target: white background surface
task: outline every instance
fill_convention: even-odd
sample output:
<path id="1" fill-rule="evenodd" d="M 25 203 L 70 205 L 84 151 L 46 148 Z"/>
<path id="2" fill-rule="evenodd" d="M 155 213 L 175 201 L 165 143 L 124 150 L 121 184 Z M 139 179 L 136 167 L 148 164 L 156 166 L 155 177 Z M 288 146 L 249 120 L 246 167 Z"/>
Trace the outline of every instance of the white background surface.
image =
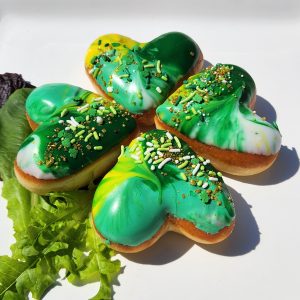
<path id="1" fill-rule="evenodd" d="M 201 246 L 175 234 L 168 234 L 153 247 L 139 254 L 119 256 L 125 269 L 119 277 L 119 285 L 115 287 L 115 299 L 223 299 L 299 299 L 300 240 L 299 219 L 300 206 L 299 185 L 299 158 L 297 152 L 300 148 L 299 134 L 300 24 L 300 1 L 247 1 L 209 1 L 205 2 L 188 0 L 167 2 L 152 1 L 74 1 L 0 1 L 0 73 L 15 72 L 23 74 L 24 78 L 36 85 L 52 82 L 65 82 L 93 89 L 84 72 L 83 61 L 87 47 L 97 36 L 107 33 L 120 33 L 142 41 L 147 41 L 162 33 L 177 30 L 187 33 L 199 43 L 206 60 L 214 64 L 218 62 L 236 64 L 246 69 L 255 79 L 258 96 L 256 111 L 271 121 L 276 120 L 283 136 L 283 145 L 277 161 L 269 170 L 260 175 L 249 178 L 224 178 L 229 186 L 236 204 L 237 222 L 233 234 L 221 244 L 209 246 Z M 50 290 L 44 299 L 87 299 L 96 293 L 97 284 L 76 288 L 63 281 L 63 285 Z M 5 201 L 0 201 L 0 254 L 9 254 L 9 246 L 13 241 L 11 223 L 7 216 Z"/>

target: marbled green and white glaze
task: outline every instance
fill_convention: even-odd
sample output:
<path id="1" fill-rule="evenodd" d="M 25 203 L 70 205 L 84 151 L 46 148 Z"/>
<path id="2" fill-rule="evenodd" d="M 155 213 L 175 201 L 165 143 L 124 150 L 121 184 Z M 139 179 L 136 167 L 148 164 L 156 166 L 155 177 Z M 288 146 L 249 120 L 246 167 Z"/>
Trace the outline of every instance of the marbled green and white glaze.
<path id="1" fill-rule="evenodd" d="M 216 66 L 206 69 L 191 77 L 173 94 L 161 105 L 156 109 L 156 113 L 159 119 L 164 123 L 180 132 L 189 138 L 194 139 L 205 144 L 212 145 L 220 148 L 233 150 L 255 154 L 270 155 L 277 153 L 281 145 L 281 135 L 276 124 L 268 122 L 259 116 L 248 107 L 255 94 L 255 83 L 249 74 L 240 67 L 232 65 L 217 64 Z"/>
<path id="2" fill-rule="evenodd" d="M 104 92 L 121 104 L 132 113 L 139 114 L 156 107 L 164 101 L 178 82 L 194 68 L 202 55 L 198 46 L 191 38 L 184 34 L 179 32 L 171 32 L 160 36 L 147 43 L 139 43 L 127 37 L 115 34 L 101 36 L 93 42 L 88 51 L 86 56 L 85 65 L 89 73 Z"/>
<path id="3" fill-rule="evenodd" d="M 136 122 L 128 112 L 121 109 L 119 105 L 100 96 L 79 88 L 67 85 L 57 85 L 57 98 L 53 84 L 36 89 L 31 95 L 28 114 L 34 121 L 38 123 L 42 122 L 35 131 L 28 136 L 21 145 L 16 158 L 18 167 L 25 173 L 39 179 L 54 179 L 72 175 L 110 151 L 113 147 L 117 145 L 136 129 Z M 40 95 L 42 100 L 40 104 L 38 100 L 38 95 Z M 69 103 L 63 107 L 61 104 Z"/>
<path id="4" fill-rule="evenodd" d="M 143 134 L 132 142 L 123 152 L 114 168 L 106 175 L 100 183 L 94 196 L 92 212 L 95 228 L 107 241 L 130 246 L 136 246 L 152 238 L 159 230 L 165 222 L 168 215 L 191 222 L 199 229 L 209 234 L 215 234 L 224 228 L 231 225 L 235 217 L 234 207 L 228 191 L 222 179 L 222 174 L 218 172 L 210 165 L 209 161 L 197 156 L 186 143 L 161 130 L 153 130 Z"/>

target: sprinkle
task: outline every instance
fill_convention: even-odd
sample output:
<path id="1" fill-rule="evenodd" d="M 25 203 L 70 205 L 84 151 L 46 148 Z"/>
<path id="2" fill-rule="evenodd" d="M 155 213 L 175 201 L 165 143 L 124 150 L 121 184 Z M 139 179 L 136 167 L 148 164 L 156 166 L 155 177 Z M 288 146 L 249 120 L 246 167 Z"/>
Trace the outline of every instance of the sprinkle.
<path id="1" fill-rule="evenodd" d="M 194 115 L 198 114 L 197 113 L 197 112 L 193 106 L 191 109 Z"/>
<path id="2" fill-rule="evenodd" d="M 102 123 L 103 125 L 103 119 L 99 116 L 96 117 L 96 122 L 101 125 Z"/>
<path id="3" fill-rule="evenodd" d="M 165 143 L 161 145 L 162 148 L 166 148 L 167 147 L 172 146 L 172 143 Z"/>
<path id="4" fill-rule="evenodd" d="M 190 120 L 191 118 L 191 116 L 186 116 L 185 118 L 186 120 Z"/>
<path id="5" fill-rule="evenodd" d="M 204 181 L 200 180 L 197 182 L 197 186 L 202 186 L 203 182 Z"/>
<path id="6" fill-rule="evenodd" d="M 107 92 L 112 93 L 113 92 L 113 88 L 114 87 L 110 86 L 108 87 L 107 88 Z"/>
<path id="7" fill-rule="evenodd" d="M 179 162 L 180 161 L 176 159 L 175 162 L 175 164 L 178 164 Z"/>
<path id="8" fill-rule="evenodd" d="M 208 159 L 204 161 L 203 164 L 204 165 L 206 165 L 210 163 L 210 160 Z"/>
<path id="9" fill-rule="evenodd" d="M 147 148 L 145 152 L 144 151 L 144 155 L 146 155 L 154 150 L 153 146 L 152 148 Z"/>
<path id="10" fill-rule="evenodd" d="M 139 164 L 144 163 L 140 160 L 135 160 L 136 165 L 137 164 Z"/>
<path id="11" fill-rule="evenodd" d="M 161 143 L 163 144 L 165 140 L 164 137 L 161 137 L 160 140 Z"/>
<path id="12" fill-rule="evenodd" d="M 168 78 L 167 77 L 163 75 L 162 77 L 161 75 L 161 79 L 165 81 L 168 81 Z"/>
<path id="13" fill-rule="evenodd" d="M 76 127 L 74 126 L 70 126 L 70 129 L 73 131 L 77 130 L 76 129 Z"/>
<path id="14" fill-rule="evenodd" d="M 87 142 L 89 141 L 87 140 L 89 140 L 92 135 L 93 137 L 93 133 L 89 133 L 85 138 L 84 141 Z"/>
<path id="15" fill-rule="evenodd" d="M 181 172 L 180 175 L 181 179 L 185 181 L 187 181 L 187 175 L 186 177 L 185 173 Z"/>
<path id="16" fill-rule="evenodd" d="M 123 155 L 125 150 L 125 149 L 124 145 L 121 145 L 121 154 L 119 155 Z"/>
<path id="17" fill-rule="evenodd" d="M 198 156 L 199 160 L 202 162 L 204 162 L 204 158 L 200 156 Z"/>
<path id="18" fill-rule="evenodd" d="M 158 86 L 157 85 L 156 90 L 158 93 L 162 93 L 162 91 L 160 87 Z"/>
<path id="19" fill-rule="evenodd" d="M 149 164 L 151 164 L 153 160 L 152 159 L 151 157 L 148 161 Z"/>
<path id="20" fill-rule="evenodd" d="M 203 167 L 202 165 L 200 168 L 201 171 L 204 171 L 205 169 L 204 165 Z"/>
<path id="21" fill-rule="evenodd" d="M 192 175 L 195 176 L 200 168 L 200 164 L 197 164 L 193 171 L 192 170 Z"/>
<path id="22" fill-rule="evenodd" d="M 194 56 L 195 55 L 193 51 L 191 51 L 190 54 L 192 56 Z"/>
<path id="23" fill-rule="evenodd" d="M 97 150 L 102 150 L 104 148 L 101 146 L 94 146 L 94 148 L 92 149 Z"/>
<path id="24" fill-rule="evenodd" d="M 148 153 L 144 158 L 145 162 L 146 161 L 150 158 L 150 153 Z"/>
<path id="25" fill-rule="evenodd" d="M 204 174 L 201 170 L 199 173 L 198 171 L 197 177 L 203 176 Z"/>
<path id="26" fill-rule="evenodd" d="M 72 115 L 70 119 L 74 124 L 76 124 L 77 127 L 79 124 L 74 118 Z"/>
<path id="27" fill-rule="evenodd" d="M 63 117 L 68 113 L 68 111 L 65 107 L 65 109 L 62 110 L 64 111 L 62 111 L 60 116 Z"/>
<path id="28" fill-rule="evenodd" d="M 157 153 L 161 158 L 163 155 L 163 153 L 159 151 L 157 151 Z"/>
<path id="29" fill-rule="evenodd" d="M 202 186 L 203 189 L 204 187 L 204 189 L 208 187 L 208 183 L 206 182 L 204 182 Z"/>
<path id="30" fill-rule="evenodd" d="M 58 123 L 61 124 L 65 122 L 63 120 L 59 120 Z"/>
<path id="31" fill-rule="evenodd" d="M 65 130 L 68 131 L 70 130 L 70 127 L 65 127 Z"/>
<path id="32" fill-rule="evenodd" d="M 161 73 L 161 63 L 159 59 L 157 62 L 156 68 L 158 73 Z"/>
<path id="33" fill-rule="evenodd" d="M 186 156 L 181 157 L 184 159 L 182 160 L 190 160 L 192 158 L 188 155 Z"/>
<path id="34" fill-rule="evenodd" d="M 70 141 L 72 144 L 76 142 L 76 138 L 75 140 L 74 138 Z"/>
<path id="35" fill-rule="evenodd" d="M 94 130 L 93 135 L 96 140 L 99 140 L 99 136 L 97 132 L 95 131 Z"/>
<path id="36" fill-rule="evenodd" d="M 173 138 L 173 137 L 167 130 L 166 135 L 168 138 L 168 139 L 172 140 Z"/>
<path id="37" fill-rule="evenodd" d="M 179 165 L 178 168 L 181 169 L 187 166 L 189 162 L 189 161 L 186 160 L 186 161 Z"/>
<path id="38" fill-rule="evenodd" d="M 85 105 L 78 108 L 77 111 L 79 112 L 84 110 L 89 107 L 89 104 L 88 103 L 86 104 Z"/>
<path id="39" fill-rule="evenodd" d="M 176 149 L 170 149 L 169 152 L 173 153 L 177 153 L 181 151 L 182 150 L 178 149 L 174 148 Z"/>
<path id="40" fill-rule="evenodd" d="M 116 115 L 117 113 L 114 107 L 112 106 L 110 106 L 110 109 L 113 114 Z"/>
<path id="41" fill-rule="evenodd" d="M 182 147 L 180 140 L 175 136 L 174 135 L 174 139 L 179 149 L 180 148 Z"/>
<path id="42" fill-rule="evenodd" d="M 81 124 L 77 124 L 79 125 L 76 127 L 83 129 L 85 128 L 85 126 Z"/>
<path id="43" fill-rule="evenodd" d="M 86 115 L 86 121 L 89 121 L 90 117 L 89 115 Z"/>
<path id="44" fill-rule="evenodd" d="M 140 160 L 140 157 L 138 155 L 132 154 L 131 157 L 136 160 Z"/>
<path id="45" fill-rule="evenodd" d="M 128 78 L 129 76 L 129 74 L 123 74 L 119 75 L 119 78 Z"/>
<path id="46" fill-rule="evenodd" d="M 185 103 L 192 99 L 196 94 L 195 90 L 194 92 L 189 95 L 189 96 L 179 102 L 182 104 Z"/>
<path id="47" fill-rule="evenodd" d="M 138 137 L 138 141 L 144 141 L 146 139 L 143 137 Z"/>
<path id="48" fill-rule="evenodd" d="M 153 64 L 147 64 L 143 66 L 145 67 L 143 68 L 152 68 L 156 66 Z"/>
<path id="49" fill-rule="evenodd" d="M 154 146 L 153 143 L 149 142 L 146 142 L 146 145 L 150 147 L 153 147 Z"/>
<path id="50" fill-rule="evenodd" d="M 209 177 L 209 180 L 212 181 L 218 181 L 218 178 L 214 177 Z"/>
<path id="51" fill-rule="evenodd" d="M 217 175 L 220 177 L 222 177 L 222 173 L 221 172 L 217 172 Z"/>
<path id="52" fill-rule="evenodd" d="M 155 166 L 153 165 L 152 164 L 150 168 L 153 172 L 155 170 Z"/>
<path id="53" fill-rule="evenodd" d="M 75 136 L 76 137 L 82 136 L 84 134 L 85 130 L 82 130 L 78 132 Z"/>
<path id="54" fill-rule="evenodd" d="M 161 158 L 156 160 L 152 163 L 154 164 L 158 164 L 163 161 L 163 158 Z"/>
<path id="55" fill-rule="evenodd" d="M 164 165 L 170 161 L 171 161 L 171 158 L 169 157 L 165 159 L 158 165 L 158 169 L 162 169 Z"/>

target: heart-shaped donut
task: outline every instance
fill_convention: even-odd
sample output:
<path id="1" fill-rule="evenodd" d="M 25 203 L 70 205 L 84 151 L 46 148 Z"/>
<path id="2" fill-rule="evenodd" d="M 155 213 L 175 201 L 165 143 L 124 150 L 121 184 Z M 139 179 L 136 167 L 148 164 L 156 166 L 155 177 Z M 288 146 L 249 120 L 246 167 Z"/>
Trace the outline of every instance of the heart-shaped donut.
<path id="1" fill-rule="evenodd" d="M 43 194 L 54 191 L 69 191 L 87 185 L 94 179 L 105 173 L 115 162 L 120 152 L 120 145 L 129 143 L 137 134 L 135 119 L 126 111 L 121 108 L 119 104 L 83 89 L 65 84 L 50 84 L 35 89 L 26 101 L 27 115 L 33 127 L 39 126 L 24 141 L 19 150 L 15 162 L 15 173 L 20 183 L 29 190 L 39 194 Z"/>
<path id="2" fill-rule="evenodd" d="M 229 193 L 223 181 L 221 173 L 216 171 L 210 164 L 210 162 L 202 157 L 197 157 L 193 150 L 184 142 L 168 132 L 160 130 L 153 130 L 143 134 L 131 142 L 129 146 L 122 151 L 117 163 L 111 171 L 107 173 L 99 185 L 94 196 L 92 212 L 95 227 L 101 237 L 107 241 L 113 249 L 123 252 L 135 252 L 140 251 L 150 246 L 162 236 L 166 231 L 176 231 L 198 242 L 205 243 L 214 243 L 225 239 L 233 229 L 235 217 L 234 207 Z"/>
<path id="3" fill-rule="evenodd" d="M 171 32 L 160 36 L 147 43 L 140 43 L 122 35 L 112 34 L 101 36 L 92 43 L 88 50 L 85 61 L 85 68 L 90 78 L 98 90 L 103 93 L 114 99 L 131 113 L 140 115 L 149 112 L 142 118 L 145 122 L 152 123 L 151 112 L 168 97 L 171 92 L 184 78 L 200 69 L 203 61 L 203 56 L 197 44 L 189 37 L 183 33 L 175 32 Z"/>
<path id="4" fill-rule="evenodd" d="M 236 175 L 251 175 L 261 172 L 270 166 L 276 158 L 281 145 L 281 135 L 276 124 L 267 122 L 264 118 L 259 117 L 252 109 L 255 103 L 256 95 L 255 83 L 249 74 L 241 68 L 233 65 L 217 64 L 216 66 L 210 67 L 191 77 L 161 105 L 157 108 L 155 122 L 157 128 L 169 130 L 183 139 L 200 155 L 206 155 L 212 162 L 217 169 Z"/>

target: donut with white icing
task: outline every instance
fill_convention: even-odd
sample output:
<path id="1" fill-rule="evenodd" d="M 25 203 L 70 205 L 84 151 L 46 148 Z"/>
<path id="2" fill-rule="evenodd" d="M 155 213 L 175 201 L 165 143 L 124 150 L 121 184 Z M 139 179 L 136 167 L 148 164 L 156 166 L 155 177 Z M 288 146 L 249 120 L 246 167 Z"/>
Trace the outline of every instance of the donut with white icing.
<path id="1" fill-rule="evenodd" d="M 110 247 L 121 252 L 136 252 L 141 251 L 149 247 L 168 231 L 175 231 L 197 242 L 210 244 L 222 241 L 232 232 L 235 222 L 235 211 L 231 197 L 220 173 L 203 157 L 197 157 L 194 151 L 183 141 L 165 131 L 159 130 L 153 130 L 142 134 L 131 142 L 129 146 L 123 149 L 116 165 L 106 175 L 99 184 L 93 199 L 92 215 L 95 229 Z"/>
<path id="2" fill-rule="evenodd" d="M 101 36 L 92 43 L 87 52 L 85 60 L 85 68 L 89 77 L 96 88 L 99 92 L 113 99 L 137 117 L 139 122 L 150 125 L 153 124 L 153 119 L 155 112 L 155 108 L 163 102 L 183 79 L 196 72 L 201 68 L 203 61 L 203 56 L 198 46 L 191 38 L 184 34 L 179 32 L 171 32 L 162 35 L 146 43 L 140 43 L 122 35 L 114 34 L 109 34 Z"/>
<path id="3" fill-rule="evenodd" d="M 14 170 L 18 180 L 26 189 L 39 194 L 44 194 L 49 192 L 74 190 L 88 184 L 94 179 L 102 175 L 113 166 L 120 152 L 120 146 L 129 143 L 137 134 L 135 119 L 115 102 L 81 88 L 65 84 L 50 84 L 39 87 L 31 93 L 26 101 L 26 111 L 29 122 L 35 129 L 22 143 L 16 157 Z"/>
<path id="4" fill-rule="evenodd" d="M 156 109 L 155 123 L 157 128 L 168 130 L 184 140 L 200 155 L 204 155 L 209 158 L 217 169 L 236 175 L 251 175 L 259 173 L 270 167 L 275 160 L 281 147 L 281 135 L 275 122 L 270 123 L 252 111 L 256 98 L 256 89 L 254 81 L 246 71 L 236 65 L 217 64 L 216 66 L 210 67 L 191 77 L 161 105 Z"/>

